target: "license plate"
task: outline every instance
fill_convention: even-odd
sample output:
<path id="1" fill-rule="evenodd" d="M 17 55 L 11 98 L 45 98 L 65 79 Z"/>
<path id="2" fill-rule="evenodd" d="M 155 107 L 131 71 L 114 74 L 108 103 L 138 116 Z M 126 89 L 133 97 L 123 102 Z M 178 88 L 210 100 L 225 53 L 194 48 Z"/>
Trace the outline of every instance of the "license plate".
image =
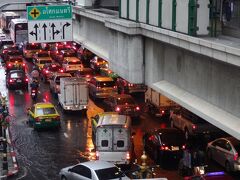
<path id="1" fill-rule="evenodd" d="M 21 80 L 17 80 L 18 83 L 19 81 L 19 83 L 23 81 Z"/>
<path id="2" fill-rule="evenodd" d="M 49 119 L 45 119 L 45 122 L 51 122 L 53 120 Z"/>
<path id="3" fill-rule="evenodd" d="M 172 150 L 175 151 L 179 150 L 179 147 L 177 146 L 172 146 Z"/>

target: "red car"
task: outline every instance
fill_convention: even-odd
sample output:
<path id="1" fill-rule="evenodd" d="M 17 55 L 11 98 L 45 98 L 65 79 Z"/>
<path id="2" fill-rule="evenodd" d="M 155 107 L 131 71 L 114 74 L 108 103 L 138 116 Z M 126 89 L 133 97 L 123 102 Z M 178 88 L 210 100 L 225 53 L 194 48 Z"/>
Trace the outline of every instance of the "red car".
<path id="1" fill-rule="evenodd" d="M 56 72 L 63 72 L 63 70 L 60 64 L 56 63 L 46 63 L 41 70 L 41 77 L 44 83 L 45 82 L 49 81 L 49 80 L 53 75 Z"/>

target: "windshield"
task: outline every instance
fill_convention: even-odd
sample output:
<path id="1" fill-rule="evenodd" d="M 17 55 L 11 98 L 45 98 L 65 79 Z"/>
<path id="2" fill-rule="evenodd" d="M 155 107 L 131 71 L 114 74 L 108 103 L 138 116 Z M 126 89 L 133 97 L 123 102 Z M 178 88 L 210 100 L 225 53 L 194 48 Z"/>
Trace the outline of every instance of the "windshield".
<path id="1" fill-rule="evenodd" d="M 91 70 L 82 70 L 84 71 L 79 71 L 79 74 L 82 75 L 93 75 L 93 71 Z"/>
<path id="2" fill-rule="evenodd" d="M 10 59 L 10 62 L 23 62 L 23 59 Z"/>
<path id="3" fill-rule="evenodd" d="M 40 60 L 40 64 L 51 63 L 53 61 L 49 60 Z"/>
<path id="4" fill-rule="evenodd" d="M 66 52 L 65 54 L 64 52 L 64 57 L 76 57 L 76 53 L 74 52 Z"/>
<path id="5" fill-rule="evenodd" d="M 164 133 L 160 134 L 160 137 L 163 144 L 170 145 L 181 145 L 185 144 L 185 139 L 183 134 L 178 132 L 172 132 L 170 133 Z"/>
<path id="6" fill-rule="evenodd" d="M 102 82 L 98 82 L 98 86 L 101 87 L 114 87 L 115 86 L 115 82 L 113 81 L 106 81 Z"/>
<path id="7" fill-rule="evenodd" d="M 27 50 L 36 50 L 41 49 L 41 48 L 40 44 L 27 44 L 26 47 Z"/>
<path id="8" fill-rule="evenodd" d="M 21 78 L 25 75 L 24 74 L 20 72 L 17 72 L 13 73 L 9 76 L 12 78 Z"/>
<path id="9" fill-rule="evenodd" d="M 46 115 L 52 114 L 56 114 L 56 110 L 52 107 L 48 107 L 50 108 L 37 108 L 36 113 L 37 116 Z"/>
<path id="10" fill-rule="evenodd" d="M 71 61 L 67 63 L 70 65 L 77 65 L 82 63 L 79 61 Z"/>
<path id="11" fill-rule="evenodd" d="M 39 52 L 38 57 L 49 57 L 49 54 L 47 53 L 40 53 Z"/>
<path id="12" fill-rule="evenodd" d="M 124 177 L 124 174 L 120 172 L 118 168 L 116 167 L 111 167 L 113 168 L 108 168 L 104 169 L 96 170 L 95 171 L 99 179 L 100 180 L 106 180 L 115 179 L 119 178 Z"/>
<path id="13" fill-rule="evenodd" d="M 13 56 L 18 56 L 22 54 L 18 51 L 10 51 L 9 50 L 8 55 Z"/>
<path id="14" fill-rule="evenodd" d="M 134 104 L 136 103 L 132 100 L 134 99 L 128 98 L 117 98 L 117 104 L 121 105 L 126 104 Z"/>
<path id="15" fill-rule="evenodd" d="M 50 67 L 49 65 L 49 70 L 51 71 L 55 71 L 54 72 L 59 70 L 61 67 L 58 65 L 51 65 Z"/>

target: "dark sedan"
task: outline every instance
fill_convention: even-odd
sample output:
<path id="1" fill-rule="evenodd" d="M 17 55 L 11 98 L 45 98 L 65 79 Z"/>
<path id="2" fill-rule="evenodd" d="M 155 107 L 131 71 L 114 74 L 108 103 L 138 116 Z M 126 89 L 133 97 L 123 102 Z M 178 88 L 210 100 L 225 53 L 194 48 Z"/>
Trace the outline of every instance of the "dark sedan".
<path id="1" fill-rule="evenodd" d="M 140 115 L 140 109 L 139 105 L 135 102 L 131 95 L 123 94 L 114 94 L 116 95 L 111 95 L 103 102 L 105 102 L 107 106 L 107 110 L 112 111 L 118 112 L 119 114 L 128 115 L 132 117 L 139 117 Z"/>
<path id="2" fill-rule="evenodd" d="M 179 162 L 182 157 L 186 142 L 183 132 L 177 129 L 173 128 L 166 128 L 164 129 L 160 129 L 150 132 L 145 133 L 143 137 L 143 142 L 144 148 L 147 153 L 155 162 L 163 167 L 172 167 L 176 168 L 177 167 Z"/>
<path id="3" fill-rule="evenodd" d="M 15 88 L 22 88 L 27 89 L 28 87 L 28 82 L 29 80 L 24 71 L 20 70 L 11 70 L 6 76 L 6 85 L 8 89 Z"/>

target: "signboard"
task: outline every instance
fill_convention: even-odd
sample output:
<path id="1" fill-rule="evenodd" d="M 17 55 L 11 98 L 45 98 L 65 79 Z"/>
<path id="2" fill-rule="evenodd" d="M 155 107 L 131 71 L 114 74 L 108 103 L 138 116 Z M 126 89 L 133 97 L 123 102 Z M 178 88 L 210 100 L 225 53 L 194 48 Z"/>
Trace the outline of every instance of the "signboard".
<path id="1" fill-rule="evenodd" d="M 33 43 L 38 42 L 36 43 L 45 42 L 53 42 L 72 41 L 72 7 L 69 5 L 60 5 L 56 6 L 31 6 L 27 7 L 28 25 L 28 38 L 30 43 Z"/>

